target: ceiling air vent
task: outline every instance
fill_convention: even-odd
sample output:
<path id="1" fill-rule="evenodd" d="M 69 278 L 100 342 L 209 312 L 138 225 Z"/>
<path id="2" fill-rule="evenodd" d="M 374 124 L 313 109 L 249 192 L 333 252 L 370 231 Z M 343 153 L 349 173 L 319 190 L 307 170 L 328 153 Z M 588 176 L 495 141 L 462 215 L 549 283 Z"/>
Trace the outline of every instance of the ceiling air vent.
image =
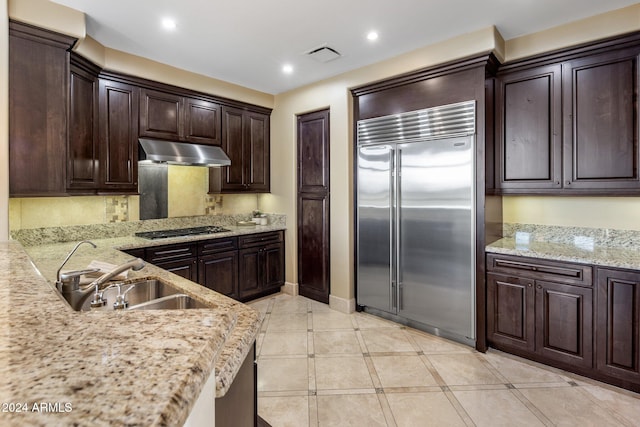
<path id="1" fill-rule="evenodd" d="M 307 52 L 307 55 L 317 61 L 322 63 L 326 63 L 341 57 L 341 54 L 333 48 L 326 46 L 322 46 L 311 50 Z"/>

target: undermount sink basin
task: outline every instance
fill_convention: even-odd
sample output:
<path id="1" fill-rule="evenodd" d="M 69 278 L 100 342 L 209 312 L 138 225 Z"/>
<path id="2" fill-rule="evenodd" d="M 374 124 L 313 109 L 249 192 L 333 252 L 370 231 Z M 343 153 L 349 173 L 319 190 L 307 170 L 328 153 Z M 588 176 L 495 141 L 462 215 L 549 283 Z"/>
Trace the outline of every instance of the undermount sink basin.
<path id="1" fill-rule="evenodd" d="M 128 304 L 127 310 L 181 309 L 210 308 L 210 307 L 181 292 L 182 291 L 163 281 L 156 279 L 145 279 L 121 285 L 121 292 L 123 293 L 132 286 L 134 287 L 125 293 Z M 93 297 L 93 290 L 84 295 L 72 294 L 63 294 L 64 297 L 74 310 L 78 311 L 101 310 L 109 311 L 114 310 L 113 305 L 118 294 L 118 287 L 112 287 L 103 291 L 103 298 L 106 302 L 105 306 L 97 308 L 92 308 L 90 304 Z"/>

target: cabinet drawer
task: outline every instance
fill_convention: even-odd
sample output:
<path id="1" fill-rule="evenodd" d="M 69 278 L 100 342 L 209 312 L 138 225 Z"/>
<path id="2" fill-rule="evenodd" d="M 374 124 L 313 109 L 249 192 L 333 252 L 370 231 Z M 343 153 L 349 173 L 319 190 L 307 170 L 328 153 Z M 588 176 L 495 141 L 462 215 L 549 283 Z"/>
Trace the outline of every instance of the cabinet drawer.
<path id="1" fill-rule="evenodd" d="M 167 261 L 193 257 L 197 256 L 196 244 L 177 244 L 175 245 L 169 245 L 146 248 L 146 260 L 152 263 L 157 262 Z"/>
<path id="2" fill-rule="evenodd" d="M 584 286 L 592 286 L 592 268 L 589 266 L 578 264 L 544 260 L 532 258 L 491 254 L 487 254 L 487 271 L 497 272 L 538 279 L 551 280 L 555 282 L 567 283 Z"/>
<path id="3" fill-rule="evenodd" d="M 278 243 L 283 241 L 283 231 L 278 231 L 276 232 L 271 232 L 265 233 L 255 234 L 244 236 L 239 237 L 239 245 L 240 249 L 252 247 L 265 245 L 273 243 Z"/>
<path id="4" fill-rule="evenodd" d="M 236 237 L 232 237 L 230 238 L 223 238 L 204 241 L 198 243 L 198 255 L 200 256 L 215 253 L 237 249 L 238 245 L 238 241 Z"/>

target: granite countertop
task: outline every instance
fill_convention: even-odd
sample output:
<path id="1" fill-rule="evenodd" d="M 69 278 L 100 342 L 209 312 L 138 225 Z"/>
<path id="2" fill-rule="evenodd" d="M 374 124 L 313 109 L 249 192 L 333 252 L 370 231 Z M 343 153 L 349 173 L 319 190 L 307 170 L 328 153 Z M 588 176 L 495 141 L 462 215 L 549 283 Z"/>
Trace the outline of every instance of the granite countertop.
<path id="1" fill-rule="evenodd" d="M 486 252 L 572 262 L 599 266 L 640 270 L 640 245 L 638 245 L 638 232 L 631 232 L 564 227 L 546 227 L 541 230 L 541 226 L 522 227 L 527 231 L 509 233 L 510 235 L 486 246 Z"/>
<path id="2" fill-rule="evenodd" d="M 246 305 L 147 263 L 144 269 L 129 272 L 129 278 L 160 278 L 213 308 L 194 310 L 110 311 L 74 312 L 53 287 L 57 268 L 76 242 L 70 242 L 23 246 L 17 242 L 0 243 L 1 299 L 6 306 L 1 312 L 0 337 L 2 344 L 0 373 L 5 379 L 0 387 L 3 403 L 27 403 L 28 413 L 6 412 L 0 415 L 2 425 L 7 416 L 11 425 L 183 425 L 211 372 L 216 374 L 216 397 L 223 397 L 229 388 L 257 335 L 261 321 L 260 314 Z M 132 257 L 118 250 L 210 239 L 212 235 L 152 240 L 130 237 L 91 239 L 98 248 L 82 245 L 63 269 L 70 270 L 85 268 L 93 259 L 120 265 Z M 228 227 L 229 232 L 214 234 L 215 238 L 279 230 L 286 227 L 284 226 Z M 59 412 L 33 412 L 33 403 L 58 403 Z"/>

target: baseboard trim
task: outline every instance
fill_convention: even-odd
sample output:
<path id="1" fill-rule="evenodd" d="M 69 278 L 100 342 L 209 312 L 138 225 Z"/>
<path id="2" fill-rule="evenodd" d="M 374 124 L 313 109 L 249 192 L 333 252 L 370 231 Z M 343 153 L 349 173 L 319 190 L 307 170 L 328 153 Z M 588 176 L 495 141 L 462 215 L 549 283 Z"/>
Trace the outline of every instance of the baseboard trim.
<path id="1" fill-rule="evenodd" d="M 298 296 L 299 294 L 299 284 L 295 283 L 285 282 L 285 283 L 281 288 L 281 292 L 288 295 L 294 296 Z"/>
<path id="2" fill-rule="evenodd" d="M 346 314 L 350 314 L 354 312 L 356 306 L 356 302 L 355 298 L 350 299 L 346 299 L 332 295 L 329 295 L 329 307 L 335 310 Z"/>

